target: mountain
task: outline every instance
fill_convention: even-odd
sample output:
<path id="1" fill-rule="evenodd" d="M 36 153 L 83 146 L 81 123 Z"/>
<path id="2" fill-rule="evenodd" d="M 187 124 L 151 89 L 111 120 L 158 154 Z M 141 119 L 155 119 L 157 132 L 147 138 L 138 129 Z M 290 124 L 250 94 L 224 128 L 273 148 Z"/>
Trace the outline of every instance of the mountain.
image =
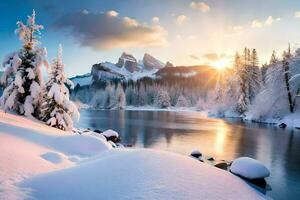
<path id="1" fill-rule="evenodd" d="M 119 81 L 128 80 L 137 80 L 145 77 L 149 77 L 154 78 L 156 73 L 166 65 L 162 62 L 150 55 L 146 53 L 141 61 L 137 61 L 137 60 L 133 55 L 123 52 L 119 59 L 117 63 L 105 62 L 99 63 L 93 65 L 90 73 L 83 75 L 70 78 L 76 86 L 78 84 L 81 86 L 90 85 L 94 82 L 100 81 L 115 80 L 121 80 Z"/>

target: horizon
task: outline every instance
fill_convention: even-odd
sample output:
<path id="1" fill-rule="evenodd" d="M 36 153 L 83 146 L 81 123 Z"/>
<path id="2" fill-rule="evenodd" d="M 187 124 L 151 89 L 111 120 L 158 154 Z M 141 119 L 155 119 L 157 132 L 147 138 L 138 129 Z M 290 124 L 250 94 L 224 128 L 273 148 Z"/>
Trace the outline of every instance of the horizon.
<path id="1" fill-rule="evenodd" d="M 299 40 L 297 36 L 300 32 L 296 27 L 300 24 L 300 2 L 295 0 L 283 2 L 279 0 L 255 1 L 246 1 L 241 2 L 233 0 L 222 2 L 214 0 L 200 1 L 188 1 L 178 0 L 161 2 L 157 0 L 149 2 L 144 0 L 112 1 L 91 1 L 85 2 L 64 0 L 59 3 L 54 0 L 45 2 L 33 0 L 25 1 L 24 6 L 19 6 L 21 1 L 15 0 L 7 2 L 1 2 L 1 7 L 6 8 L 2 17 L 7 19 L 0 22 L 0 36 L 5 40 L 0 48 L 0 56 L 2 60 L 6 53 L 18 49 L 21 44 L 14 32 L 17 21 L 26 21 L 34 8 L 37 14 L 37 23 L 44 26 L 41 37 L 41 46 L 46 47 L 48 51 L 48 61 L 52 60 L 56 53 L 58 44 L 62 44 L 64 51 L 63 57 L 68 77 L 88 73 L 93 64 L 107 61 L 115 63 L 123 51 L 131 54 L 138 59 L 142 59 L 144 53 L 148 53 L 164 63 L 169 61 L 175 66 L 208 65 L 218 67 L 231 66 L 235 52 L 242 51 L 244 47 L 257 50 L 261 65 L 268 61 L 274 49 L 280 57 L 283 50 L 291 43 L 293 48 L 297 47 Z"/>

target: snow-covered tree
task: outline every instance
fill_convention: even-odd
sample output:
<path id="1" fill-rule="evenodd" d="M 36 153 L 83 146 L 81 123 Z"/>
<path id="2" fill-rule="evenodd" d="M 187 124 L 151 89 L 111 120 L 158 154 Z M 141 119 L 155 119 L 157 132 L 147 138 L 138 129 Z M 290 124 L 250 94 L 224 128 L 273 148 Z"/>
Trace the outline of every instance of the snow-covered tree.
<path id="1" fill-rule="evenodd" d="M 235 60 L 235 65 L 236 75 L 238 78 L 238 85 L 239 83 L 238 92 L 238 97 L 237 101 L 236 110 L 239 114 L 244 114 L 247 110 L 249 104 L 248 93 L 247 95 L 248 89 L 247 79 L 248 75 L 247 72 L 246 63 L 249 63 L 248 59 L 249 57 L 249 52 L 246 48 L 244 51 L 244 65 L 241 61 L 241 59 L 238 53 L 236 53 Z"/>
<path id="2" fill-rule="evenodd" d="M 184 96 L 180 95 L 178 98 L 176 105 L 176 107 L 189 107 L 189 102 L 188 101 Z"/>
<path id="3" fill-rule="evenodd" d="M 41 113 L 40 118 L 44 121 L 49 125 L 64 130 L 71 130 L 73 127 L 73 119 L 79 118 L 79 114 L 78 110 L 76 106 L 73 102 L 69 100 L 69 91 L 66 86 L 68 80 L 65 75 L 64 70 L 64 65 L 62 61 L 62 48 L 60 44 L 57 57 L 53 60 L 49 74 L 49 78 L 44 91 L 43 99 L 41 103 Z"/>
<path id="4" fill-rule="evenodd" d="M 162 108 L 167 108 L 171 106 L 170 99 L 168 92 L 167 92 L 163 90 L 159 90 L 155 98 L 154 102 L 157 107 Z"/>
<path id="5" fill-rule="evenodd" d="M 41 96 L 40 94 L 43 83 L 41 69 L 43 65 L 47 67 L 48 63 L 46 57 L 47 52 L 45 48 L 38 48 L 40 31 L 44 26 L 36 24 L 35 16 L 35 12 L 33 11 L 32 15 L 28 17 L 27 23 L 17 22 L 18 27 L 15 32 L 23 43 L 23 45 L 21 49 L 6 56 L 3 62 L 3 66 L 6 70 L 1 78 L 1 84 L 6 87 L 0 100 L 1 106 L 5 111 L 11 110 L 23 115 L 30 116 L 38 116 L 38 105 Z"/>

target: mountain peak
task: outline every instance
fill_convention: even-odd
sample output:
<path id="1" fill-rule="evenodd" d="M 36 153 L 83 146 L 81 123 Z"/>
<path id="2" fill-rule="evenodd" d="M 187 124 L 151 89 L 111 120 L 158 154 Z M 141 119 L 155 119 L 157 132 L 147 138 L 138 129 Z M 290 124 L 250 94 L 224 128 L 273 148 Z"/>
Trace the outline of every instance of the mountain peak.
<path id="1" fill-rule="evenodd" d="M 163 68 L 165 65 L 165 64 L 152 56 L 150 54 L 146 53 L 145 52 L 143 59 L 143 61 L 144 69 L 148 70 L 159 69 Z"/>

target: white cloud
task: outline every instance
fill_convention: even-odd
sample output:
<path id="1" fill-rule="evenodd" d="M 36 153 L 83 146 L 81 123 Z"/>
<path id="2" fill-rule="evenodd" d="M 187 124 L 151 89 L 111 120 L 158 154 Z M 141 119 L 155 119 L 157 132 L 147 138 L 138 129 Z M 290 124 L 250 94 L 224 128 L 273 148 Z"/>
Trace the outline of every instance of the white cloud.
<path id="1" fill-rule="evenodd" d="M 257 20 L 253 20 L 251 24 L 251 27 L 254 28 L 261 28 L 265 26 L 271 26 L 275 21 L 279 21 L 282 19 L 280 18 L 273 18 L 273 16 L 268 16 L 268 17 L 264 22 Z"/>
<path id="2" fill-rule="evenodd" d="M 116 17 L 120 14 L 119 13 L 113 10 L 111 10 L 107 12 L 107 15 L 112 17 Z"/>
<path id="3" fill-rule="evenodd" d="M 158 23 L 160 20 L 160 18 L 158 17 L 153 17 L 152 20 L 154 23 Z"/>
<path id="4" fill-rule="evenodd" d="M 177 24 L 181 25 L 187 21 L 188 19 L 188 17 L 184 15 L 180 15 L 176 17 L 176 20 Z"/>
<path id="5" fill-rule="evenodd" d="M 211 8 L 210 7 L 209 5 L 203 2 L 194 2 L 194 1 L 190 3 L 190 7 L 194 9 L 199 10 L 204 13 L 209 12 Z"/>
<path id="6" fill-rule="evenodd" d="M 300 11 L 296 11 L 298 12 L 295 12 L 294 16 L 296 17 L 294 18 L 300 18 Z"/>

